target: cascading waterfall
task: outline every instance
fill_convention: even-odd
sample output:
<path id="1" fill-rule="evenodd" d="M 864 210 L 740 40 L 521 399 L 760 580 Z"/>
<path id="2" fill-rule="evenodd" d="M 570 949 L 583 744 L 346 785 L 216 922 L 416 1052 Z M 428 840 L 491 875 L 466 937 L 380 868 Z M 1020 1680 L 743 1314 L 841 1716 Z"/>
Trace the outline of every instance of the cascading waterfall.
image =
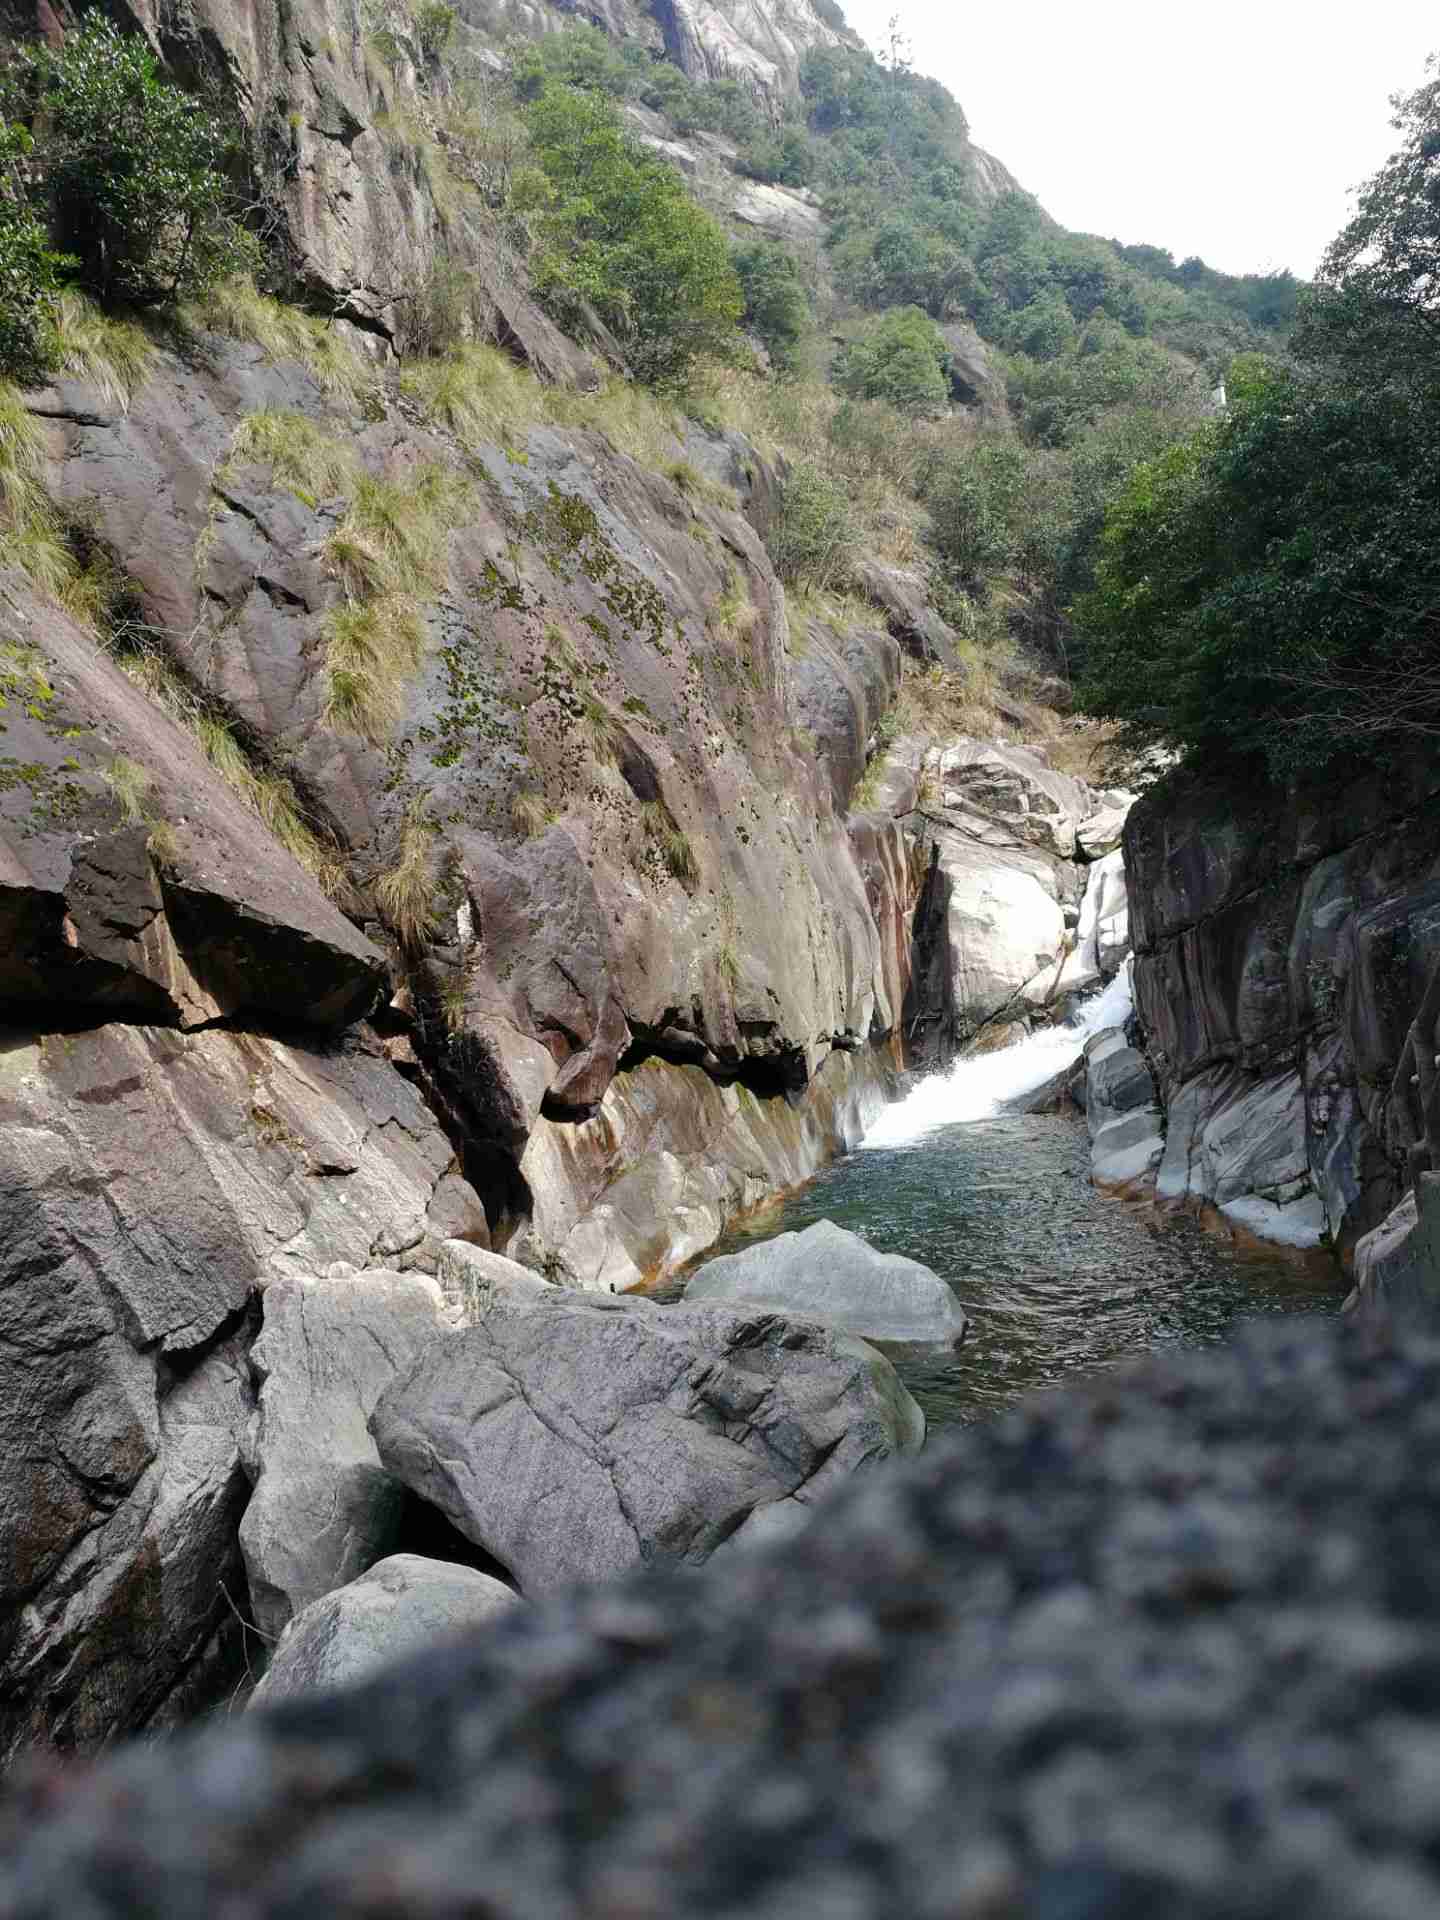
<path id="1" fill-rule="evenodd" d="M 1176 1340 L 1218 1339 L 1237 1313 L 1335 1310 L 1333 1281 L 1299 1272 L 1280 1255 L 1241 1252 L 1186 1218 L 1159 1219 L 1098 1192 L 1091 1181 L 1088 1131 L 1067 1115 L 1015 1113 L 1012 1104 L 1077 1062 L 1088 1038 L 1127 1021 L 1132 1005 L 1129 962 L 1114 979 L 1082 1004 L 1068 1026 L 1044 1028 L 1004 1051 L 969 1058 L 920 1082 L 873 1126 L 860 1151 L 847 1155 L 782 1205 L 739 1225 L 718 1253 L 825 1219 L 860 1235 L 881 1250 L 920 1260 L 948 1282 L 972 1323 L 962 1352 L 938 1360 L 925 1350 L 893 1349 L 897 1370 L 933 1425 L 970 1420 L 1008 1405 L 1025 1390 L 1052 1385 Z"/>
<path id="2" fill-rule="evenodd" d="M 1132 1009 L 1131 963 L 1127 958 L 1118 974 L 1103 990 L 1082 1004 L 1075 1019 L 1066 1025 L 1041 1029 L 1002 1051 L 959 1060 L 950 1070 L 925 1077 L 907 1096 L 886 1110 L 862 1142 L 865 1149 L 905 1147 L 944 1125 L 990 1119 L 1076 1062 L 1091 1035 L 1124 1024 Z"/>

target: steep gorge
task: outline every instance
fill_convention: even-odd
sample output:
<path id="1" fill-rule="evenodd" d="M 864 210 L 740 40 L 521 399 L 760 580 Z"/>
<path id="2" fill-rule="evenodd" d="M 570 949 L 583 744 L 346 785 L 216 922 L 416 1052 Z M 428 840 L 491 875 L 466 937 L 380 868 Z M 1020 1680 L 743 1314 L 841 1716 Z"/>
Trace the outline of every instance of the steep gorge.
<path id="1" fill-rule="evenodd" d="M 0 1743 L 75 1746 L 187 1717 L 246 1667 L 241 1519 L 251 1495 L 257 1383 L 249 1356 L 273 1283 L 438 1269 L 446 1241 L 499 1249 L 563 1286 L 607 1294 L 661 1279 L 863 1135 L 903 1072 L 1018 1033 L 1113 973 L 1126 944 L 1119 837 L 1129 799 L 1052 765 L 1023 698 L 965 729 L 938 695 L 976 672 L 916 567 L 856 552 L 850 597 L 787 596 L 768 547 L 790 470 L 783 447 L 637 391 L 603 326 L 572 340 L 532 297 L 527 266 L 452 115 L 451 81 L 400 16 L 312 0 L 282 12 L 202 0 L 184 9 L 121 8 L 183 80 L 219 86 L 253 131 L 297 303 L 213 304 L 150 336 L 126 373 L 97 357 L 24 398 L 41 484 L 94 594 L 64 603 L 16 571 L 0 582 L 5 1047 L 0 1071 L 7 1252 L 0 1259 L 5 1604 Z M 1335 1011 L 1370 964 L 1363 925 L 1432 880 L 1414 824 L 1428 789 L 1356 800 L 1360 837 L 1281 820 L 1231 846 L 1203 798 L 1141 802 L 1124 855 L 1139 922 L 1138 1007 L 1170 1111 L 1164 1194 L 1299 1210 L 1348 1243 L 1396 1197 L 1378 1141 L 1388 1032 L 1369 1041 Z M 704 81 L 739 80 L 772 113 L 793 94 L 806 50 L 850 43 L 823 5 L 595 5 L 584 17 Z M 738 176 L 733 145 L 632 106 L 629 120 L 730 221 L 815 246 L 822 225 L 815 195 Z M 410 350 L 419 296 L 441 258 L 473 289 L 472 336 L 447 387 Z M 476 1 L 456 29 L 491 73 L 504 35 L 563 26 L 569 8 Z M 950 326 L 956 410 L 1003 421 L 1006 399 L 976 334 Z M 1010 176 L 967 146 L 975 195 L 993 201 Z M 1238 1111 L 1249 1158 L 1212 1173 Z"/>
<path id="2" fill-rule="evenodd" d="M 17 570 L 3 579 L 4 1060 L 3 1475 L 3 1746 L 78 1745 L 185 1717 L 245 1669 L 245 1571 L 237 1546 L 256 1390 L 248 1358 L 266 1286 L 288 1277 L 434 1269 L 444 1241 L 495 1245 L 571 1286 L 612 1292 L 671 1271 L 738 1215 L 802 1181 L 873 1119 L 899 1071 L 1055 995 L 1085 886 L 1077 830 L 1101 799 L 1032 755 L 970 739 L 890 740 L 906 659 L 954 645 L 918 579 L 876 564 L 873 607 L 791 610 L 764 545 L 785 466 L 740 435 L 640 398 L 542 313 L 482 193 L 461 191 L 403 55 L 387 69 L 323 0 L 280 16 L 209 1 L 187 13 L 132 14 L 181 76 L 222 83 L 272 160 L 265 184 L 312 317 L 266 304 L 215 307 L 140 342 L 122 369 L 104 351 L 25 398 L 27 458 L 90 597 L 61 599 Z M 492 345 L 472 349 L 470 406 L 448 407 L 391 356 L 439 246 L 475 285 Z M 676 9 L 688 59 L 789 87 L 811 13 Z"/>

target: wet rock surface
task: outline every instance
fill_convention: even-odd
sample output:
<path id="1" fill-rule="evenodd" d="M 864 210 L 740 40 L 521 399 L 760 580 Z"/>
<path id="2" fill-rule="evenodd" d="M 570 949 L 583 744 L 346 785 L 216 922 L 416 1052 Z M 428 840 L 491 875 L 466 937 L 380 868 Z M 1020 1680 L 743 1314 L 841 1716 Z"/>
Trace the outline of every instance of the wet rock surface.
<path id="1" fill-rule="evenodd" d="M 369 1423 L 383 1466 L 510 1572 L 525 1594 L 612 1576 L 642 1562 L 698 1564 L 759 1520 L 762 1529 L 794 1520 L 857 1469 L 920 1447 L 924 1418 L 880 1353 L 820 1326 L 761 1311 L 666 1307 L 642 1300 L 588 1299 L 556 1289 L 550 1297 L 492 1304 L 477 1327 L 434 1344 L 382 1394 Z"/>
<path id="2" fill-rule="evenodd" d="M 15 1920 L 150 1913 L 157 1920 L 199 1920 L 220 1910 L 264 1920 L 322 1910 L 343 1920 L 397 1910 L 459 1920 L 482 1899 L 499 1920 L 691 1915 L 1011 1916 L 1059 1920 L 1180 1913 L 1188 1920 L 1415 1920 L 1440 1902 L 1433 1701 L 1440 1679 L 1431 1512 L 1440 1459 L 1440 1346 L 1428 1335 L 1378 1343 L 1308 1321 L 1258 1325 L 1228 1347 L 1156 1360 L 1079 1392 L 1047 1396 L 844 1492 L 800 1537 L 687 1577 L 646 1577 L 522 1610 L 456 1652 L 420 1660 L 344 1696 L 310 1701 L 13 1790 L 6 1812 L 0 1897 Z"/>
<path id="3" fill-rule="evenodd" d="M 1143 1054 L 1128 1043 L 1123 1028 L 1104 1030 L 1085 1043 L 1085 1111 L 1091 1139 L 1091 1170 L 1098 1185 L 1121 1192 L 1138 1190 L 1157 1167 L 1164 1149 L 1164 1119 L 1157 1101 L 1154 1082 Z"/>

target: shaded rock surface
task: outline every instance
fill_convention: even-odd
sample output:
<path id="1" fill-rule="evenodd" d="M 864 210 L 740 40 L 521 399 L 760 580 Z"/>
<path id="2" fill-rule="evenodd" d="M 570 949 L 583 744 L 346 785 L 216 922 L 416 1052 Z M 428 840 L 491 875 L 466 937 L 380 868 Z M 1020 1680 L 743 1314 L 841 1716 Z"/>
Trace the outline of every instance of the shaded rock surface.
<path id="1" fill-rule="evenodd" d="M 949 379 L 954 399 L 986 425 L 1001 427 L 1009 424 L 1010 416 L 1005 379 L 996 369 L 990 357 L 991 351 L 974 328 L 963 322 L 948 322 L 940 328 L 950 359 Z"/>
<path id="2" fill-rule="evenodd" d="M 379 1259 L 432 1262 L 444 1236 L 485 1229 L 479 1200 L 456 1169 L 454 1151 L 417 1094 L 364 1038 L 316 1046 L 214 1030 L 198 1033 L 116 1025 L 67 1034 L 8 1033 L 0 1047 L 0 1433 L 7 1465 L 0 1482 L 0 1751 L 40 1737 L 75 1746 L 151 1720 L 193 1685 L 200 1698 L 240 1668 L 234 1611 L 245 1591 L 236 1533 L 248 1490 L 240 1453 L 253 1402 L 246 1361 L 253 1297 L 276 1274 Z"/>
<path id="3" fill-rule="evenodd" d="M 1173 775 L 1142 797 L 1125 825 L 1124 848 L 1136 953 L 1135 1000 L 1168 1117 L 1169 1142 L 1161 1179 L 1163 1192 L 1211 1202 L 1260 1231 L 1330 1236 L 1343 1252 L 1383 1219 L 1408 1181 L 1408 1132 L 1393 1097 L 1397 1063 L 1440 950 L 1440 866 L 1431 825 L 1440 776 L 1434 754 L 1417 753 L 1335 789 L 1249 792 L 1240 805 L 1232 784 Z"/>
<path id="4" fill-rule="evenodd" d="M 572 1286 L 609 1294 L 666 1277 L 717 1240 L 726 1222 L 803 1183 L 839 1152 L 855 1147 L 886 1104 L 897 1078 L 891 1053 L 868 1048 L 833 1052 L 798 1100 L 758 1095 L 743 1083 L 722 1084 L 702 1067 L 653 1058 L 615 1077 L 594 1119 L 577 1124 L 537 1123 L 520 1166 L 533 1200 L 533 1212 L 509 1244 L 531 1266 L 562 1272 Z"/>
<path id="5" fill-rule="evenodd" d="M 1085 1046 L 1085 1112 L 1091 1139 L 1092 1174 L 1098 1185 L 1119 1191 L 1135 1191 L 1152 1176 L 1164 1150 L 1164 1119 L 1157 1102 L 1155 1085 L 1144 1055 L 1128 1043 L 1124 1028 L 1112 1028 L 1094 1035 Z"/>
<path id="6" fill-rule="evenodd" d="M 1130 951 L 1128 904 L 1122 852 L 1118 848 L 1096 859 L 1088 869 L 1073 946 L 1060 969 L 1058 991 L 1060 995 L 1089 993 L 1120 971 Z"/>
<path id="7" fill-rule="evenodd" d="M 39 1019 L 62 1010 L 193 1025 L 239 1014 L 337 1028 L 367 1013 L 386 979 L 383 954 L 351 925 L 210 766 L 192 738 L 159 710 L 65 612 L 12 585 L 0 597 L 0 644 L 7 695 L 4 728 L 5 771 L 0 801 L 0 1001 Z"/>
<path id="8" fill-rule="evenodd" d="M 513 1304 L 496 1300 L 475 1328 L 435 1344 L 381 1396 L 369 1422 L 384 1467 L 509 1570 L 527 1595 L 575 1582 L 606 1579 L 640 1562 L 700 1563 L 759 1519 L 763 1529 L 795 1518 L 856 1469 L 921 1446 L 924 1418 L 881 1354 L 824 1328 L 765 1313 L 664 1307 L 644 1300 L 587 1300 L 557 1289 L 551 1297 Z"/>
<path id="9" fill-rule="evenodd" d="M 1432 1314 L 1440 1299 L 1440 1174 L 1421 1171 L 1411 1190 L 1380 1224 L 1361 1237 L 1355 1248 L 1354 1287 L 1346 1309 L 1383 1317 Z"/>
<path id="10" fill-rule="evenodd" d="M 305 1607 L 289 1624 L 249 1702 L 252 1709 L 315 1692 L 351 1686 L 389 1664 L 421 1652 L 468 1629 L 480 1628 L 517 1601 L 517 1596 L 501 1582 L 477 1570 L 411 1554 L 393 1554 L 375 1563 L 359 1578 Z"/>
<path id="11" fill-rule="evenodd" d="M 686 1284 L 686 1305 L 763 1306 L 805 1318 L 819 1319 L 862 1338 L 894 1343 L 917 1342 L 956 1344 L 965 1336 L 966 1318 L 948 1285 L 924 1264 L 903 1256 L 879 1253 L 858 1236 L 828 1221 L 821 1221 L 802 1232 L 784 1234 L 706 1263 Z"/>
<path id="12" fill-rule="evenodd" d="M 353 1580 L 398 1543 L 404 1491 L 382 1468 L 366 1424 L 380 1395 L 442 1330 L 443 1294 L 433 1278 L 371 1270 L 276 1281 L 263 1298 L 263 1328 L 250 1357 L 258 1385 L 256 1414 L 247 1437 L 245 1462 L 255 1487 L 239 1530 L 255 1622 L 272 1639 L 314 1601 Z"/>
<path id="13" fill-rule="evenodd" d="M 1414 1920 L 1440 1903 L 1440 1811 L 1432 1788 L 1440 1669 L 1431 1509 L 1440 1462 L 1440 1344 L 1427 1335 L 1379 1345 L 1289 1317 L 1260 1324 L 1226 1347 L 1164 1357 L 947 1438 L 917 1462 L 855 1482 L 800 1537 L 687 1578 L 647 1576 L 513 1612 L 503 1625 L 339 1697 L 304 1702 L 12 1791 L 6 1810 L 0 1897 L 15 1920 L 150 1913 L 157 1920 L 195 1920 L 226 1908 L 264 1920 L 319 1910 L 343 1920 L 376 1914 L 377 1887 L 393 1908 L 453 1920 L 473 1913 L 477 1887 L 497 1920 L 601 1920 L 623 1906 L 636 1915 L 1020 1915 L 1039 1920 L 1183 1914 L 1190 1920 Z"/>
<path id="14" fill-rule="evenodd" d="M 449 1240 L 440 1249 L 436 1271 L 447 1317 L 460 1324 L 472 1324 L 498 1301 L 528 1300 L 545 1295 L 551 1286 L 543 1276 L 511 1260 L 464 1240 Z"/>
<path id="15" fill-rule="evenodd" d="M 930 866 L 914 917 L 910 986 L 902 1017 L 912 1056 L 927 1064 L 942 1064 L 983 1031 L 1030 1017 L 1113 976 L 1129 948 L 1124 888 L 1118 855 L 1091 862 L 1082 845 L 1083 825 L 1118 796 L 1100 795 L 1029 748 L 966 737 L 935 749 L 898 741 L 879 784 L 889 806 L 918 808 L 924 828 L 920 843 Z"/>

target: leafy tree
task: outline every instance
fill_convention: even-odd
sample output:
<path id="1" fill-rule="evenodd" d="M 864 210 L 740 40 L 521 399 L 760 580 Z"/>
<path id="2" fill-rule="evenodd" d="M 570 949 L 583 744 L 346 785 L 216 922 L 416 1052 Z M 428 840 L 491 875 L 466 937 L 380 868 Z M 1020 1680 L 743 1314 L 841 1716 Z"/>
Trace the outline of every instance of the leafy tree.
<path id="1" fill-rule="evenodd" d="M 254 248 L 236 217 L 236 195 L 227 172 L 237 159 L 235 136 L 218 118 L 165 79 L 144 40 L 123 36 L 110 22 L 93 17 L 67 36 L 60 50 L 38 49 L 28 56 L 37 131 L 34 160 L 51 212 L 53 238 L 76 259 L 78 279 L 101 302 L 147 307 L 195 295 L 254 260 Z"/>
<path id="2" fill-rule="evenodd" d="M 1079 339 L 1079 328 L 1068 304 L 1058 289 L 1052 288 L 1036 297 L 1017 312 L 1006 317 L 997 330 L 1003 343 L 1037 361 L 1054 361 L 1076 346 Z"/>
<path id="3" fill-rule="evenodd" d="M 795 188 L 808 186 L 815 177 L 815 156 L 807 136 L 799 129 L 790 125 L 757 135 L 741 148 L 735 164 L 741 173 L 767 184 L 783 185 Z"/>
<path id="4" fill-rule="evenodd" d="M 811 322 L 811 307 L 794 257 L 772 241 L 757 240 L 736 250 L 732 260 L 744 295 L 743 326 L 762 341 L 776 365 L 783 370 L 793 366 L 797 349 Z"/>
<path id="5" fill-rule="evenodd" d="M 1045 360 L 1018 353 L 1006 363 L 1009 398 L 1026 438 L 1042 446 L 1070 446 L 1113 411 L 1135 409 L 1174 416 L 1188 424 L 1204 410 L 1207 383 L 1198 377 L 1192 365 L 1153 341 L 1134 339 L 1112 324 L 1101 322 L 1072 337 L 1069 349 Z"/>
<path id="6" fill-rule="evenodd" d="M 598 94 L 551 83 L 528 108 L 527 119 L 544 181 L 533 196 L 541 241 L 534 264 L 536 291 L 565 323 L 583 330 L 592 312 L 621 339 L 636 375 L 654 385 L 682 381 L 697 358 L 730 354 L 744 302 L 722 229 L 690 197 L 677 173 L 627 137 L 612 105 Z"/>
<path id="7" fill-rule="evenodd" d="M 29 133 L 0 121 L 0 376 L 26 383 L 41 379 L 54 363 L 54 346 L 49 320 L 50 300 L 71 264 L 51 248 L 47 232 L 29 202 L 19 168 L 32 146 Z"/>
<path id="8" fill-rule="evenodd" d="M 943 338 L 930 318 L 917 307 L 905 307 L 879 317 L 844 353 L 836 369 L 836 385 L 844 392 L 858 398 L 884 401 L 900 412 L 916 417 L 935 417 L 947 410 L 949 391 L 947 375 L 949 359 Z"/>
<path id="9" fill-rule="evenodd" d="M 1424 399 L 1269 367 L 1238 367 L 1232 376 L 1230 412 L 1186 443 L 1137 470 L 1106 523 L 1094 590 L 1076 608 L 1090 651 L 1082 698 L 1089 710 L 1118 720 L 1133 747 L 1160 745 L 1206 760 L 1249 755 L 1280 775 L 1321 763 L 1350 743 L 1440 728 L 1440 590 L 1434 556 L 1434 528 L 1440 518 L 1440 394 Z"/>
<path id="10" fill-rule="evenodd" d="M 599 29 L 577 22 L 560 32 L 547 34 L 516 52 L 512 65 L 512 81 L 521 100 L 538 100 L 551 84 L 598 92 L 616 100 L 631 98 L 638 92 L 639 75 L 636 62 L 627 58 L 615 41 Z"/>
<path id="11" fill-rule="evenodd" d="M 1326 252 L 1314 296 L 1305 309 L 1296 346 L 1305 357 L 1337 363 L 1357 379 L 1429 377 L 1440 342 L 1440 56 L 1431 56 L 1426 83 L 1409 95 L 1395 95 L 1393 127 L 1404 136 L 1401 146 L 1365 188 L 1355 216 Z"/>
<path id="12" fill-rule="evenodd" d="M 1165 746 L 1199 760 L 1248 757 L 1277 775 L 1312 769 L 1361 745 L 1372 752 L 1416 735 L 1440 737 L 1440 577 L 1433 534 L 1440 521 L 1440 303 L 1434 274 L 1440 261 L 1440 78 L 1432 61 L 1428 84 L 1396 103 L 1402 146 L 1362 192 L 1356 216 L 1332 248 L 1295 338 L 1302 363 L 1289 369 L 1243 358 L 1230 371 L 1228 412 L 1187 442 L 1138 469 L 1107 517 L 1093 589 L 1076 604 L 1090 654 L 1081 696 L 1090 711 L 1119 720 L 1132 747 Z M 1204 266 L 1186 261 L 1179 272 L 1198 284 Z"/>

